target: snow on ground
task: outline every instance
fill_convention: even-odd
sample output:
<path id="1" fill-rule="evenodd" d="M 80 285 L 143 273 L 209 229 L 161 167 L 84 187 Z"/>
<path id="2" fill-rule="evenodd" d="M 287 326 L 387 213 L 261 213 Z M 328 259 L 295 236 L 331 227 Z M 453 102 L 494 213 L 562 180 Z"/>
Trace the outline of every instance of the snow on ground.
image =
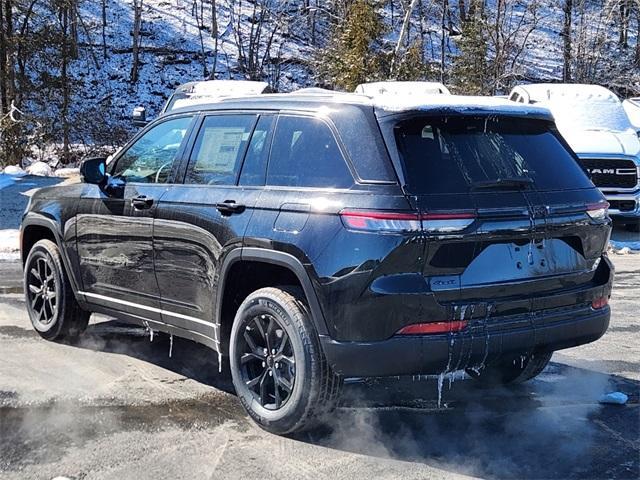
<path id="1" fill-rule="evenodd" d="M 614 252 L 618 254 L 627 254 L 633 252 L 640 252 L 640 240 L 636 241 L 619 241 L 611 240 L 610 244 Z"/>
<path id="2" fill-rule="evenodd" d="M 0 261 L 10 261 L 19 259 L 19 230 L 15 229 L 4 229 L 0 231 Z"/>

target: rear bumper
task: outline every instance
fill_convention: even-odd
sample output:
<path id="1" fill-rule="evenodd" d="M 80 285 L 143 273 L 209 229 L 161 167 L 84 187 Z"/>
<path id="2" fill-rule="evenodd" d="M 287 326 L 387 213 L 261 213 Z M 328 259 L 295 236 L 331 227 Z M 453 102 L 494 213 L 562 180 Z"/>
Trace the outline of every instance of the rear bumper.
<path id="1" fill-rule="evenodd" d="M 327 336 L 320 336 L 326 357 L 335 372 L 345 376 L 361 376 L 365 377 L 440 373 L 446 370 L 457 370 L 489 363 L 503 355 L 516 354 L 525 354 L 532 351 L 552 351 L 571 347 L 595 341 L 605 333 L 609 325 L 610 307 L 594 310 L 588 303 L 580 306 L 511 317 L 501 317 L 472 321 L 464 331 L 458 333 L 422 336 L 396 336 L 384 341 L 372 342 L 338 342 Z"/>

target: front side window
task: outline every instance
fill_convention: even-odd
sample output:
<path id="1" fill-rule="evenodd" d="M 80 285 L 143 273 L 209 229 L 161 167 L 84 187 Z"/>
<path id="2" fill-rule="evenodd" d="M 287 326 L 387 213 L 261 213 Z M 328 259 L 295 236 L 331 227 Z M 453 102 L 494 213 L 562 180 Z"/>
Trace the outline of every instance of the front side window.
<path id="1" fill-rule="evenodd" d="M 112 175 L 130 182 L 151 183 L 166 183 L 169 178 L 176 156 L 193 117 L 188 116 L 168 120 L 153 127 L 137 140 L 121 155 L 112 171 Z"/>
<path id="2" fill-rule="evenodd" d="M 256 119 L 255 115 L 230 115 L 209 116 L 205 118 L 198 134 L 191 157 L 185 183 L 192 184 L 217 185 L 235 185 L 240 170 L 247 145 Z"/>
<path id="3" fill-rule="evenodd" d="M 309 117 L 281 116 L 278 120 L 272 146 L 267 175 L 267 185 L 276 186 L 335 188 L 350 188 L 353 184 L 353 178 L 331 131 L 327 124 L 320 119 Z"/>

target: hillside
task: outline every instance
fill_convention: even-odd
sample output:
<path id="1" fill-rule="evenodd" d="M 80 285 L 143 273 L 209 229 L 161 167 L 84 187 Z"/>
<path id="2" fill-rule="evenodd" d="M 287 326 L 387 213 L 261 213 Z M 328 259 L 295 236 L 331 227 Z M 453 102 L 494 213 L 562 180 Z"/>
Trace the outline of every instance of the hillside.
<path id="1" fill-rule="evenodd" d="M 48 160 L 61 156 L 68 164 L 100 145 L 111 150 L 131 134 L 130 113 L 137 104 L 146 106 L 150 116 L 154 116 L 173 89 L 183 82 L 207 78 L 248 78 L 266 80 L 279 92 L 316 84 L 340 88 L 339 82 L 320 78 L 322 51 L 331 41 L 332 34 L 351 28 L 342 2 L 311 0 L 70 0 L 73 10 L 61 10 L 50 0 L 14 1 L 13 34 L 5 39 L 8 71 L 0 71 L 0 86 L 9 84 L 0 106 L 0 164 L 13 163 L 24 156 Z M 464 44 L 470 11 L 482 2 L 483 45 L 491 84 L 478 86 L 480 94 L 505 94 L 510 86 L 523 81 L 561 81 L 567 53 L 563 33 L 567 0 L 470 0 L 428 1 L 387 0 L 376 3 L 376 10 L 383 26 L 383 36 L 369 47 L 384 53 L 387 59 L 396 52 L 402 58 L 412 45 L 418 45 L 425 79 L 438 80 L 440 75 L 460 93 L 475 91 L 457 76 L 456 60 L 465 54 Z M 620 2 L 579 0 L 572 1 L 571 50 L 572 81 L 602 83 L 625 95 L 637 90 L 639 69 L 635 66 L 638 14 L 632 6 L 624 16 L 619 7 Z M 397 47 L 406 9 L 413 8 L 401 49 Z M 135 80 L 132 71 L 137 31 L 139 61 Z M 625 21 L 625 48 L 619 33 Z M 445 49 L 443 73 L 441 49 L 443 34 Z M 11 101 L 19 110 L 11 115 Z"/>

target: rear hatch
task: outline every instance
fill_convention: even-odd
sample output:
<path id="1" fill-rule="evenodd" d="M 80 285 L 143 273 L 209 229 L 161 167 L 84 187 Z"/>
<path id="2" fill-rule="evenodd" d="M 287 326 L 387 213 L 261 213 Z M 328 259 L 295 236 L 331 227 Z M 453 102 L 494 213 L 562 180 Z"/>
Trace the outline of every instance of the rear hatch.
<path id="1" fill-rule="evenodd" d="M 406 114 L 394 121 L 393 135 L 401 163 L 405 190 L 414 207 L 420 211 L 423 231 L 427 240 L 424 274 L 439 303 L 455 306 L 484 304 L 495 315 L 524 313 L 546 307 L 535 300 L 555 294 L 576 289 L 592 283 L 610 232 L 605 200 L 588 178 L 550 120 L 494 115 L 444 115 Z M 465 310 L 459 310 L 453 318 L 465 318 Z M 566 302 L 576 302 L 567 297 Z"/>

